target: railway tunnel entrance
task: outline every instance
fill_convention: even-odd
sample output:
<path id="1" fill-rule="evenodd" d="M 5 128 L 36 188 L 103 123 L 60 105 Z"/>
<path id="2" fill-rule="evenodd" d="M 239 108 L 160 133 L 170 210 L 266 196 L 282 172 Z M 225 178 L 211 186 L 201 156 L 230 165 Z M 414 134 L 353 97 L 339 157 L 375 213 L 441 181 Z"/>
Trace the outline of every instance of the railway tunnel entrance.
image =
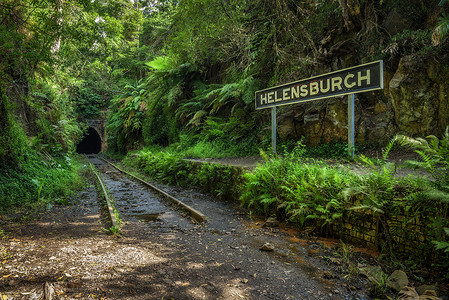
<path id="1" fill-rule="evenodd" d="M 101 152 L 102 148 L 102 140 L 100 136 L 97 131 L 93 127 L 89 127 L 85 135 L 82 140 L 78 143 L 76 151 L 80 154 L 97 154 Z"/>

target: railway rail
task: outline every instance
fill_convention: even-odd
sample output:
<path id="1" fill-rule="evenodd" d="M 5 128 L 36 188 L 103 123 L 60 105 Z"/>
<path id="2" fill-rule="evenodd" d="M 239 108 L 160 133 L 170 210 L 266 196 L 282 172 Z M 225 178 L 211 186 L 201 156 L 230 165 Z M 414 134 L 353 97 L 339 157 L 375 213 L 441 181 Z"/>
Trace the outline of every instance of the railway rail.
<path id="1" fill-rule="evenodd" d="M 146 186 L 155 191 L 169 200 L 176 205 L 190 214 L 193 219 L 200 223 L 206 221 L 206 216 L 202 213 L 181 201 L 175 197 L 166 192 L 152 184 L 122 169 L 116 165 L 109 161 L 101 157 L 97 157 L 105 162 L 117 170 L 126 175 L 136 180 Z"/>

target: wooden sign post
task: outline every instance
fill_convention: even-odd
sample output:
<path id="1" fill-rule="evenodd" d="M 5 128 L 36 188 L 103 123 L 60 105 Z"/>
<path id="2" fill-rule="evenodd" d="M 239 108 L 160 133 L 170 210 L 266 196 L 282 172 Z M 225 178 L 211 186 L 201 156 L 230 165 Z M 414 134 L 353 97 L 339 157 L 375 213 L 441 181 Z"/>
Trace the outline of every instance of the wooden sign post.
<path id="1" fill-rule="evenodd" d="M 350 95 L 348 98 L 348 147 L 351 157 L 354 158 L 354 134 L 355 130 L 354 121 L 354 94 L 356 93 L 383 89 L 383 60 L 373 62 L 313 77 L 282 85 L 258 91 L 255 94 L 255 101 L 256 109 L 272 108 L 272 141 L 273 153 L 276 154 L 276 107 L 279 106 L 345 95 Z"/>

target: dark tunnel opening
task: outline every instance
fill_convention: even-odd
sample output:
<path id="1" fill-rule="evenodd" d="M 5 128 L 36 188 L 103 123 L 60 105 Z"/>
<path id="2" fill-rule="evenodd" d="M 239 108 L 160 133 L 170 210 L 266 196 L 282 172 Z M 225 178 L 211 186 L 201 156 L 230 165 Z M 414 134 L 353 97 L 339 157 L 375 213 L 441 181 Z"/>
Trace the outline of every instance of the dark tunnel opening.
<path id="1" fill-rule="evenodd" d="M 91 127 L 89 127 L 87 132 L 84 137 L 77 146 L 77 153 L 84 154 L 98 154 L 101 150 L 101 143 L 102 145 L 101 139 L 99 135 L 95 129 Z"/>

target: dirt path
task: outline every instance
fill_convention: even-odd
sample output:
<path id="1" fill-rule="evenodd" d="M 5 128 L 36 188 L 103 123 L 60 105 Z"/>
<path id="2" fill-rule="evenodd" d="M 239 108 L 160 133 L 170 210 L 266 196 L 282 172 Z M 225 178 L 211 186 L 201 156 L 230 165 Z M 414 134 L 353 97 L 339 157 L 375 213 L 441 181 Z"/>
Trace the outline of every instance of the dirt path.
<path id="1" fill-rule="evenodd" d="M 3 236 L 1 240 L 0 293 L 8 299 L 40 299 L 44 292 L 42 288 L 46 281 L 53 289 L 53 299 L 369 299 L 363 287 L 363 281 L 358 285 L 346 284 L 342 275 L 322 258 L 326 253 L 316 240 L 299 239 L 297 233 L 285 228 L 262 228 L 263 222 L 250 219 L 237 208 L 215 200 L 206 195 L 173 187 L 163 187 L 168 191 L 206 214 L 210 220 L 204 225 L 197 225 L 168 209 L 158 217 L 144 218 L 148 211 L 136 213 L 139 209 L 131 204 L 119 205 L 124 224 L 122 238 L 117 238 L 106 234 L 102 228 L 98 206 L 98 199 L 95 188 L 91 185 L 73 199 L 70 206 L 55 206 L 41 214 L 36 221 L 24 223 L 2 220 Z M 111 170 L 104 169 L 103 179 L 115 198 L 114 189 L 122 192 L 123 201 L 137 193 L 149 201 L 145 189 L 128 184 L 117 183 L 113 177 L 120 177 Z M 260 247 L 268 242 L 272 247 Z M 95 162 L 99 168 L 103 168 L 100 162 Z M 328 253 L 334 251 L 329 247 Z"/>

